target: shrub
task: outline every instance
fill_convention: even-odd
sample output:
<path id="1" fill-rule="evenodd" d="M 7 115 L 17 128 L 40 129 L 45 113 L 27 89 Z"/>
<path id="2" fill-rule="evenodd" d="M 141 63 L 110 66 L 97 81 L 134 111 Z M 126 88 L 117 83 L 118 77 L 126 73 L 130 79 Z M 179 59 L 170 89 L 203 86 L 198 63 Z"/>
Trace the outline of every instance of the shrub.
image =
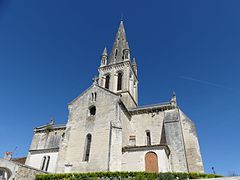
<path id="1" fill-rule="evenodd" d="M 137 172 L 93 172 L 91 173 L 77 173 L 57 174 L 40 174 L 36 175 L 36 180 L 129 180 L 127 179 L 136 180 L 156 180 L 154 179 L 161 180 L 177 180 L 175 179 L 182 180 L 192 179 L 205 178 L 210 178 L 221 177 L 223 176 L 213 174 L 193 173 L 179 173 L 175 172 L 173 173 L 169 172 L 165 173 L 157 173 Z"/>

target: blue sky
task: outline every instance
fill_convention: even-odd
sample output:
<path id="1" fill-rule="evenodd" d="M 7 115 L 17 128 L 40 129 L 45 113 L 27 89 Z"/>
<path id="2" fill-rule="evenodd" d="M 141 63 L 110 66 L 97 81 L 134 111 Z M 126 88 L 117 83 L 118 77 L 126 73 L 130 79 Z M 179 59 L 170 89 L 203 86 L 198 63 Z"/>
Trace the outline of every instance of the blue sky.
<path id="1" fill-rule="evenodd" d="M 97 70 L 104 45 L 110 52 L 122 13 L 131 51 L 131 55 L 137 59 L 139 76 L 139 101 L 140 105 L 169 101 L 173 91 L 176 91 L 179 106 L 195 122 L 197 129 L 206 173 L 212 173 L 211 167 L 214 166 L 217 173 L 227 175 L 233 170 L 240 175 L 240 145 L 239 141 L 240 111 L 240 84 L 239 80 L 240 74 L 240 1 L 236 0 L 226 1 L 219 0 L 147 1 L 100 1 L 96 0 L 82 1 L 74 0 L 70 1 L 56 0 L 26 1 L 0 0 L 0 118 L 1 124 L 0 139 L 0 152 L 1 156 L 7 151 L 12 151 L 16 148 L 14 156 L 26 156 L 30 145 L 34 127 L 48 123 L 51 116 L 55 117 L 56 123 L 61 124 L 67 122 L 67 104 L 91 85 L 93 76 L 98 74 Z"/>

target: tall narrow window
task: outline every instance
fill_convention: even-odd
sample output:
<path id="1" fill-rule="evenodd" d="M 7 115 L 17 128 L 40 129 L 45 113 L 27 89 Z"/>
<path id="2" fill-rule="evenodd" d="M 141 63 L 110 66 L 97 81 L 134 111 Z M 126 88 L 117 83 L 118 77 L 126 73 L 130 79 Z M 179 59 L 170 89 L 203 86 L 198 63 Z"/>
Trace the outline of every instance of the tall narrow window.
<path id="1" fill-rule="evenodd" d="M 108 89 L 109 89 L 110 77 L 110 75 L 107 75 L 105 81 L 105 88 Z"/>
<path id="2" fill-rule="evenodd" d="M 44 168 L 46 160 L 46 156 L 44 156 L 42 160 L 41 168 L 39 169 L 44 170 Z"/>
<path id="3" fill-rule="evenodd" d="M 87 134 L 86 139 L 86 144 L 84 157 L 84 161 L 89 161 L 90 150 L 92 137 L 91 134 Z"/>
<path id="4" fill-rule="evenodd" d="M 117 86 L 117 90 L 122 90 L 122 74 L 120 71 L 118 74 Z"/>
<path id="5" fill-rule="evenodd" d="M 151 144 L 151 138 L 150 131 L 148 129 L 146 132 L 147 142 L 147 146 L 150 146 Z"/>
<path id="6" fill-rule="evenodd" d="M 96 102 L 97 95 L 96 91 L 94 94 L 94 99 Z"/>
<path id="7" fill-rule="evenodd" d="M 45 166 L 45 171 L 47 171 L 49 166 L 50 160 L 50 156 L 47 156 L 46 167 Z"/>
<path id="8" fill-rule="evenodd" d="M 94 99 L 94 95 L 95 94 L 91 93 L 91 101 L 95 100 Z"/>
<path id="9" fill-rule="evenodd" d="M 115 53 L 115 58 L 117 56 L 118 50 L 116 48 Z"/>

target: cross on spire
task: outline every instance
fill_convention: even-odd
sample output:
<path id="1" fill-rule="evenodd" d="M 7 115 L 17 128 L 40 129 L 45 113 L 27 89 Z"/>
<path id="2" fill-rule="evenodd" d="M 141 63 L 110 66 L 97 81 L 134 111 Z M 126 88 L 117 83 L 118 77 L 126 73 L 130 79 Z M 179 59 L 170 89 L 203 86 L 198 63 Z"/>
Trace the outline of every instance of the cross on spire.
<path id="1" fill-rule="evenodd" d="M 123 13 L 121 13 L 121 19 L 119 20 L 123 21 Z"/>

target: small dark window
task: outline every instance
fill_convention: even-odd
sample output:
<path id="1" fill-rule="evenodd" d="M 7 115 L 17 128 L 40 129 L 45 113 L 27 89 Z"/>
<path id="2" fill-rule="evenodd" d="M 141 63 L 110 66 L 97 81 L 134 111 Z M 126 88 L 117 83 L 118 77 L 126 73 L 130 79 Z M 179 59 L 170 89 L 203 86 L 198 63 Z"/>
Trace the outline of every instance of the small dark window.
<path id="1" fill-rule="evenodd" d="M 94 94 L 94 99 L 96 102 L 97 95 L 96 91 Z"/>
<path id="2" fill-rule="evenodd" d="M 91 98 L 92 102 L 94 99 L 94 95 L 95 94 L 91 93 Z"/>
<path id="3" fill-rule="evenodd" d="M 109 89 L 110 77 L 111 76 L 107 75 L 105 81 L 105 88 L 108 89 Z"/>
<path id="4" fill-rule="evenodd" d="M 122 74 L 120 71 L 118 74 L 117 86 L 117 90 L 122 90 Z"/>
<path id="5" fill-rule="evenodd" d="M 93 93 L 91 93 L 91 97 L 90 100 L 92 101 L 96 101 L 97 93 L 95 92 Z"/>
<path id="6" fill-rule="evenodd" d="M 89 108 L 90 116 L 94 116 L 96 113 L 96 108 L 97 107 L 93 106 Z"/>
<path id="7" fill-rule="evenodd" d="M 147 146 L 150 146 L 151 144 L 151 138 L 150 131 L 146 131 L 147 141 Z"/>
<path id="8" fill-rule="evenodd" d="M 126 49 L 123 53 L 124 55 L 124 59 L 128 59 L 128 51 Z"/>
<path id="9" fill-rule="evenodd" d="M 136 136 L 132 135 L 130 136 L 129 137 L 129 145 L 132 146 L 136 146 Z"/>
<path id="10" fill-rule="evenodd" d="M 117 56 L 118 50 L 116 48 L 115 53 L 115 58 Z"/>
<path id="11" fill-rule="evenodd" d="M 92 137 L 91 134 L 88 134 L 86 137 L 86 145 L 85 150 L 84 161 L 89 161 L 90 150 Z"/>

